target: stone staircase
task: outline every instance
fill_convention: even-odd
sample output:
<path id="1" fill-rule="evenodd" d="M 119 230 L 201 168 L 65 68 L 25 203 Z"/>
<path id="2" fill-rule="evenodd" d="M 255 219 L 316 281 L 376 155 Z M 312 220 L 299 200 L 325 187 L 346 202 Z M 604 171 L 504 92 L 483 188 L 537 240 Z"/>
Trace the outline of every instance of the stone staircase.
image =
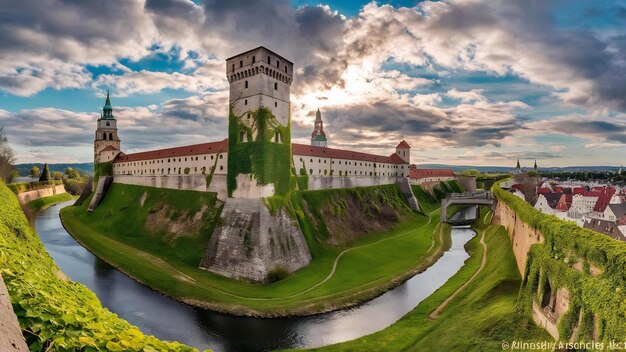
<path id="1" fill-rule="evenodd" d="M 88 210 L 89 212 L 93 212 L 104 198 L 109 188 L 113 181 L 113 176 L 101 176 L 98 181 L 96 188 L 95 193 L 89 205 Z"/>
<path id="2" fill-rule="evenodd" d="M 412 210 L 416 211 L 420 211 L 420 207 L 418 202 L 413 192 L 408 178 L 404 177 L 398 179 L 397 177 L 396 182 L 400 189 L 400 190 L 406 199 L 410 206 Z"/>

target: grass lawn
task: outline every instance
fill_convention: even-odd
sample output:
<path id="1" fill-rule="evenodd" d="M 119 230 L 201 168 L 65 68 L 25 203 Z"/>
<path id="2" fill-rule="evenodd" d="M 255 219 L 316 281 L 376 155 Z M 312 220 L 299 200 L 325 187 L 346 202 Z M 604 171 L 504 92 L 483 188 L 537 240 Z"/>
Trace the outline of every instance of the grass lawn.
<path id="1" fill-rule="evenodd" d="M 139 193 L 132 195 L 128 192 L 145 192 L 143 187 L 117 187 L 113 185 L 110 192 L 97 210 L 90 214 L 84 211 L 84 207 L 66 207 L 61 212 L 63 224 L 78 241 L 95 254 L 145 284 L 168 295 L 188 302 L 223 311 L 242 314 L 267 315 L 301 314 L 327 310 L 334 307 L 352 304 L 374 296 L 409 276 L 415 271 L 426 267 L 434 261 L 449 237 L 449 225 L 440 225 L 438 209 L 432 210 L 429 215 L 413 214 L 389 231 L 379 234 L 365 236 L 347 246 L 316 246 L 313 262 L 282 281 L 266 285 L 251 284 L 223 277 L 197 268 L 198 261 L 194 256 L 202 253 L 207 238 L 188 239 L 174 251 L 171 242 L 166 246 L 158 236 L 142 235 L 142 230 L 138 225 L 163 196 L 171 197 L 170 205 L 175 208 L 178 201 L 181 207 L 199 209 L 203 203 L 194 204 L 182 203 L 185 198 L 169 190 L 155 190 L 169 194 L 151 195 L 145 199 L 144 206 L 129 206 L 121 200 L 142 197 Z M 113 216 L 112 211 L 123 211 L 124 217 Z M 334 274 L 330 276 L 335 261 L 341 253 Z M 211 227 L 207 227 L 201 236 L 210 236 Z M 200 201 L 206 204 L 215 201 L 207 198 Z M 185 256 L 178 253 L 181 249 L 188 251 Z M 209 198 L 211 193 L 199 193 Z"/>
<path id="2" fill-rule="evenodd" d="M 535 326 L 530 317 L 520 315 L 515 309 L 521 280 L 506 230 L 498 225 L 485 226 L 482 222 L 486 214 L 483 210 L 480 223 L 475 226 L 479 234 L 466 244 L 466 249 L 471 255 L 459 272 L 452 277 L 439 289 L 396 323 L 382 331 L 348 342 L 317 349 L 315 351 L 502 351 L 502 342 L 523 341 L 552 341 L 551 335 Z M 487 249 L 487 264 L 470 283 L 451 300 L 433 321 L 427 316 L 468 280 L 479 269 L 484 253 L 480 240 L 483 234 Z"/>
<path id="3" fill-rule="evenodd" d="M 37 199 L 27 203 L 27 207 L 29 207 L 36 214 L 45 209 L 53 205 L 77 198 L 75 197 L 68 193 L 63 193 L 56 195 Z"/>

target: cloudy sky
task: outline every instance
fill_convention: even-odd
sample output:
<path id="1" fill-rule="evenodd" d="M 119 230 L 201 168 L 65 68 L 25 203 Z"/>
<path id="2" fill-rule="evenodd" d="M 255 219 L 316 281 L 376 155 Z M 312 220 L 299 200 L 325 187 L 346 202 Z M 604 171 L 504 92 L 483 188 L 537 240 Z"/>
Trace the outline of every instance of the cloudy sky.
<path id="1" fill-rule="evenodd" d="M 386 154 L 404 137 L 413 147 L 412 162 L 513 166 L 517 157 L 528 167 L 536 158 L 540 166 L 593 165 L 626 165 L 626 0 L 603 1 L 567 0 L 473 0 L 368 2 L 364 1 L 254 0 L 96 0 L 0 0 L 0 121 L 18 155 L 18 162 L 91 162 L 93 135 L 106 90 L 110 89 L 124 151 L 129 152 L 219 140 L 226 137 L 228 97 L 224 58 L 263 44 L 296 63 L 291 95 L 294 142 L 308 143 L 316 108 L 321 108 L 330 146 Z"/>

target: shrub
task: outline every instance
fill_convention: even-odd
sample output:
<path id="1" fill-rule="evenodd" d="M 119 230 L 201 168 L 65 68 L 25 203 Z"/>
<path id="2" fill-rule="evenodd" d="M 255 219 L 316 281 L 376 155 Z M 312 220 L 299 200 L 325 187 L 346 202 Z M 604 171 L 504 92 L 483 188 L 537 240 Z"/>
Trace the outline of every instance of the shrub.
<path id="1" fill-rule="evenodd" d="M 286 268 L 285 268 L 281 266 L 277 266 L 271 270 L 267 275 L 267 282 L 270 283 L 274 282 L 279 281 L 289 276 L 289 273 Z"/>
<path id="2" fill-rule="evenodd" d="M 54 180 L 49 182 L 48 181 L 38 182 L 40 181 L 32 182 L 15 183 L 7 185 L 7 186 L 13 193 L 17 194 L 29 191 L 47 188 L 53 185 L 60 185 L 64 183 L 60 180 Z"/>

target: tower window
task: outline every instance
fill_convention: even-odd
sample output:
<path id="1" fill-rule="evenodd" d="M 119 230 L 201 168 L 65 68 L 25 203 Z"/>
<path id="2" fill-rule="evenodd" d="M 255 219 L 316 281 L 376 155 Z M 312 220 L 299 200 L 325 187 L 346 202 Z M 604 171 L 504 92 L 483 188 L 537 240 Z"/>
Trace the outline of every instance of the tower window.
<path id="1" fill-rule="evenodd" d="M 287 66 L 284 66 L 284 72 L 287 73 Z"/>
<path id="2" fill-rule="evenodd" d="M 240 68 L 243 67 L 243 60 L 240 60 Z"/>
<path id="3" fill-rule="evenodd" d="M 275 107 L 277 107 L 277 102 L 275 102 Z"/>
<path id="4" fill-rule="evenodd" d="M 276 64 L 277 68 L 280 68 L 280 63 L 278 60 Z"/>
<path id="5" fill-rule="evenodd" d="M 103 139 L 106 140 L 107 140 L 107 136 L 106 133 L 103 133 Z"/>
<path id="6" fill-rule="evenodd" d="M 267 58 L 268 64 L 271 64 L 271 58 L 269 55 Z"/>
<path id="7" fill-rule="evenodd" d="M 234 72 L 235 68 L 235 64 L 232 64 L 232 69 Z"/>
<path id="8" fill-rule="evenodd" d="M 274 89 L 277 90 L 278 89 L 278 85 L 276 81 L 274 84 Z"/>
<path id="9" fill-rule="evenodd" d="M 252 58 L 252 62 L 254 65 L 255 61 L 255 56 L 253 56 Z"/>
<path id="10" fill-rule="evenodd" d="M 244 105 L 247 105 L 247 99 L 244 100 Z"/>
<path id="11" fill-rule="evenodd" d="M 245 136 L 245 132 L 243 131 L 240 132 L 239 140 L 240 142 L 244 142 Z"/>
<path id="12" fill-rule="evenodd" d="M 108 120 L 106 123 L 106 126 L 110 126 L 110 122 Z"/>
<path id="13" fill-rule="evenodd" d="M 248 81 L 245 81 L 245 88 L 248 88 Z"/>
<path id="14" fill-rule="evenodd" d="M 109 133 L 109 140 L 113 140 L 113 138 L 112 133 Z"/>

